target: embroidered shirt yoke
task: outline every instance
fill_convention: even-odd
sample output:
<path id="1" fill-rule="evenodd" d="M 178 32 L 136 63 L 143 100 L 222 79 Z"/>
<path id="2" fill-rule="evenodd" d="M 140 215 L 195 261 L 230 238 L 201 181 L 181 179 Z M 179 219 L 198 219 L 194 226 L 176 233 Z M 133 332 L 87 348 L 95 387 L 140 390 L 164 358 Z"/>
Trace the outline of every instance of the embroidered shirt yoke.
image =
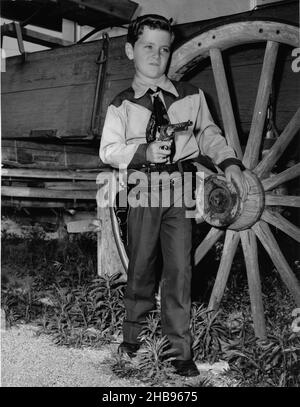
<path id="1" fill-rule="evenodd" d="M 166 107 L 171 124 L 192 120 L 193 124 L 186 132 L 175 134 L 176 151 L 174 161 L 197 158 L 200 154 L 209 156 L 216 164 L 222 167 L 222 163 L 226 160 L 228 164 L 234 163 L 236 155 L 233 149 L 227 145 L 219 127 L 214 122 L 208 108 L 203 91 L 188 83 L 171 81 L 164 75 L 157 85 L 162 91 L 160 95 Z M 121 165 L 132 166 L 147 164 L 146 155 L 146 150 L 148 146 L 146 139 L 146 130 L 152 111 L 152 104 L 147 91 L 149 87 L 138 83 L 135 78 L 131 87 L 120 93 L 108 107 L 101 140 L 100 151 L 100 157 L 103 162 L 117 168 Z"/>

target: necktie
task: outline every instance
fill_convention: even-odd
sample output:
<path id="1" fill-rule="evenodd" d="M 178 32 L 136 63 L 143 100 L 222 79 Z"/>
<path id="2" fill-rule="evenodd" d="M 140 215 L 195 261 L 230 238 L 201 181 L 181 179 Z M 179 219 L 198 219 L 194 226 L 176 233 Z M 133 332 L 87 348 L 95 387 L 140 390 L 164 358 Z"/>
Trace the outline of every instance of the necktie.
<path id="1" fill-rule="evenodd" d="M 149 120 L 146 131 L 146 136 L 147 144 L 155 140 L 156 140 L 156 136 L 158 127 L 160 126 L 169 124 L 170 122 L 166 109 L 161 99 L 158 94 L 161 88 L 157 88 L 156 92 L 149 88 L 147 92 L 148 96 L 153 95 L 153 111 Z M 175 142 L 173 141 L 171 145 L 171 153 L 169 157 L 168 162 L 172 162 L 175 154 Z"/>
<path id="2" fill-rule="evenodd" d="M 163 103 L 161 99 L 158 94 L 158 93 L 160 89 L 158 87 L 156 92 L 155 93 L 152 89 L 148 89 L 147 93 L 150 95 L 153 95 L 153 111 L 149 120 L 146 131 L 146 139 L 148 143 L 149 143 L 155 140 L 158 127 L 162 125 L 165 125 L 170 123 L 167 112 Z"/>

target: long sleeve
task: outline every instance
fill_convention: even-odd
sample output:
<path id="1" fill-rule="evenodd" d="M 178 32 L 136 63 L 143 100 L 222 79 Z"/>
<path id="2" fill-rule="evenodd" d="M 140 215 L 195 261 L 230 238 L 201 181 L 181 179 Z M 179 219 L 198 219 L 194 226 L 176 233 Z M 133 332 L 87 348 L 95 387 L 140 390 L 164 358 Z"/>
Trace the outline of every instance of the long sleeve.
<path id="1" fill-rule="evenodd" d="M 100 157 L 103 163 L 108 164 L 116 168 L 117 168 L 121 165 L 129 166 L 142 164 L 146 162 L 146 152 L 147 144 L 143 143 L 126 143 L 126 118 L 123 110 L 111 104 L 108 108 L 104 125 L 100 146 Z"/>
<path id="2" fill-rule="evenodd" d="M 217 165 L 224 161 L 225 159 L 234 158 L 236 157 L 234 150 L 228 145 L 225 138 L 223 137 L 220 129 L 214 122 L 209 111 L 205 97 L 202 90 L 199 90 L 200 103 L 199 104 L 199 111 L 197 117 L 197 121 L 195 126 L 196 134 L 196 139 L 200 149 L 201 153 L 210 157 Z"/>
<path id="3" fill-rule="evenodd" d="M 220 129 L 214 122 L 209 111 L 203 91 L 199 89 L 200 105 L 199 112 L 197 116 L 196 128 L 199 132 L 195 135 L 201 152 L 205 155 L 209 156 L 213 161 L 217 165 L 223 170 L 232 164 L 237 165 L 242 169 L 244 169 L 242 162 L 238 159 L 236 157 L 235 151 L 228 144 Z"/>

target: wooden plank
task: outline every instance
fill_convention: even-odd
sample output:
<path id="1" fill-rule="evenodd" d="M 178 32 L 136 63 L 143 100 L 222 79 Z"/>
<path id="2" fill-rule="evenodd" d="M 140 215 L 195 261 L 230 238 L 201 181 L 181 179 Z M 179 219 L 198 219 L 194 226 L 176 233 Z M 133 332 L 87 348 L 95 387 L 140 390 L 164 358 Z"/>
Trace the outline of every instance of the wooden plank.
<path id="1" fill-rule="evenodd" d="M 19 135 L 30 135 L 31 130 L 36 129 L 57 129 L 57 136 L 65 137 L 69 135 L 74 136 L 82 135 L 85 136 L 89 133 L 91 112 L 94 90 L 94 85 L 80 85 L 57 88 L 41 89 L 29 92 L 25 92 L 11 93 L 6 95 L 2 102 L 2 135 L 6 138 L 15 138 Z"/>
<path id="2" fill-rule="evenodd" d="M 72 211 L 67 211 L 64 213 L 63 214 L 63 220 L 65 224 L 76 221 L 89 220 L 89 221 L 97 219 L 96 218 L 96 207 L 94 207 L 93 210 L 88 211 L 79 209 Z"/>
<path id="3" fill-rule="evenodd" d="M 213 69 L 214 75 L 218 96 L 219 103 L 222 116 L 224 129 L 226 138 L 228 143 L 235 151 L 239 159 L 242 159 L 242 152 L 238 135 L 235 122 L 235 118 L 233 112 L 232 105 L 227 82 L 225 71 L 223 63 L 221 51 L 218 49 L 210 49 L 210 56 Z"/>
<path id="4" fill-rule="evenodd" d="M 268 191 L 273 189 L 282 184 L 299 176 L 300 176 L 300 163 L 297 164 L 278 174 L 274 174 L 269 177 L 269 178 L 263 180 L 262 183 L 265 191 Z"/>
<path id="5" fill-rule="evenodd" d="M 1 143 L 2 148 L 6 147 L 11 148 L 18 149 L 27 149 L 36 152 L 44 151 L 45 152 L 63 152 L 67 154 L 84 154 L 88 156 L 93 156 L 98 154 L 98 148 L 96 147 L 77 146 L 61 144 L 49 143 L 41 143 L 23 140 L 8 140 L 4 139 Z"/>
<path id="6" fill-rule="evenodd" d="M 273 262 L 275 266 L 280 274 L 283 281 L 293 296 L 297 305 L 300 306 L 300 285 L 294 273 L 291 269 L 285 258 L 282 253 L 268 225 L 263 221 L 258 221 L 252 228 L 257 236 L 260 240 Z"/>
<path id="7" fill-rule="evenodd" d="M 14 187 L 2 186 L 1 191 L 1 195 L 9 197 L 32 198 L 38 198 L 61 199 L 65 199 L 91 200 L 93 201 L 96 200 L 96 191 L 63 191 L 49 190 L 42 188 L 20 187 Z"/>
<path id="8" fill-rule="evenodd" d="M 7 62 L 6 71 L 2 78 L 3 95 L 15 92 L 33 91 L 38 89 L 57 88 L 65 86 L 74 86 L 84 84 L 95 84 L 97 71 L 96 57 L 99 52 L 95 46 L 91 49 L 83 50 L 73 47 L 65 48 L 65 54 L 60 56 L 60 52 L 54 53 L 51 51 L 44 51 L 44 55 L 40 55 L 40 58 L 33 58 L 32 54 L 28 54 L 28 61 L 23 66 L 20 71 L 20 61 L 15 57 L 7 58 Z"/>
<path id="9" fill-rule="evenodd" d="M 11 198 L 12 199 L 2 198 L 1 203 L 3 207 L 7 207 L 22 208 L 50 208 L 48 209 L 54 208 L 52 209 L 59 208 L 65 208 L 66 206 L 65 202 L 61 202 L 55 201 L 56 202 L 42 201 L 38 201 L 26 200 Z"/>
<path id="10" fill-rule="evenodd" d="M 266 222 L 271 224 L 285 233 L 300 243 L 300 228 L 299 228 L 290 222 L 286 219 L 279 213 L 271 211 L 267 209 L 265 209 L 262 215 L 262 219 Z"/>
<path id="11" fill-rule="evenodd" d="M 74 191 L 97 190 L 98 188 L 96 182 L 44 182 L 44 188 L 48 189 L 57 190 L 67 191 L 69 190 Z"/>
<path id="12" fill-rule="evenodd" d="M 1 176 L 5 178 L 31 178 L 54 179 L 61 179 L 84 180 L 96 180 L 97 176 L 97 173 L 91 173 L 78 171 L 64 170 L 58 171 L 54 171 L 34 169 L 25 169 L 1 168 Z"/>
<path id="13" fill-rule="evenodd" d="M 229 275 L 232 263 L 239 241 L 240 237 L 239 232 L 235 232 L 230 230 L 227 230 L 221 259 L 215 282 L 208 306 L 208 310 L 216 312 L 218 309 L 222 299 L 225 289 Z"/>
<path id="14" fill-rule="evenodd" d="M 78 4 L 79 6 L 94 10 L 99 12 L 103 12 L 107 14 L 107 15 L 111 17 L 115 17 L 121 19 L 122 21 L 127 20 L 129 23 L 138 5 L 136 2 L 124 0 L 101 0 L 101 2 L 98 0 L 72 0 L 72 2 Z"/>
<path id="15" fill-rule="evenodd" d="M 264 127 L 269 99 L 272 88 L 273 77 L 277 56 L 279 44 L 272 41 L 267 41 L 266 50 L 260 79 L 258 89 L 254 110 L 250 132 L 244 156 L 243 163 L 247 169 L 252 169 L 257 165 Z"/>
<path id="16" fill-rule="evenodd" d="M 253 317 L 254 327 L 256 337 L 262 339 L 266 339 L 266 328 L 264 314 L 260 276 L 259 272 L 258 255 L 256 238 L 254 232 L 251 230 L 240 231 L 240 235 L 244 254 L 246 267 L 249 290 L 250 296 L 251 308 Z"/>
<path id="17" fill-rule="evenodd" d="M 77 88 L 71 84 L 66 87 L 31 90 L 29 97 L 27 92 L 13 92 L 2 96 L 6 103 L 3 109 L 3 137 L 8 138 L 27 137 L 31 134 L 31 129 L 57 129 L 56 135 L 60 137 L 75 136 L 85 136 L 89 135 L 91 115 L 95 83 L 80 83 Z M 108 105 L 119 92 L 130 86 L 132 79 L 129 78 L 120 82 L 117 81 L 111 85 L 109 79 L 106 81 L 107 89 L 105 92 L 101 112 L 101 128 L 102 128 Z M 26 114 L 29 119 L 25 124 L 23 118 Z M 9 120 L 13 112 L 14 116 L 14 121 Z M 37 113 L 32 115 L 33 108 Z M 27 102 L 28 106 L 23 105 Z"/>
<path id="18" fill-rule="evenodd" d="M 83 220 L 73 221 L 66 223 L 68 233 L 79 233 L 94 232 L 98 232 L 100 227 L 100 226 L 99 222 L 95 219 L 87 219 Z"/>
<path id="19" fill-rule="evenodd" d="M 39 128 L 58 129 L 57 136 L 80 135 L 87 135 L 90 127 L 91 114 L 98 66 L 96 61 L 101 45 L 101 41 L 96 44 L 87 44 L 65 48 L 63 52 L 59 50 L 30 54 L 28 62 L 20 68 L 20 61 L 18 57 L 8 58 L 6 72 L 2 77 L 3 107 L 3 136 L 13 138 L 18 136 L 29 135 L 31 130 Z M 24 117 L 28 118 L 24 124 Z M 13 115 L 14 120 L 10 120 Z"/>
<path id="20" fill-rule="evenodd" d="M 46 34 L 24 27 L 20 27 L 21 32 L 23 40 L 50 48 L 54 47 L 71 45 L 72 42 L 61 39 L 61 38 Z M 15 23 L 3 24 L 1 31 L 1 35 L 16 38 L 16 30 L 14 24 Z"/>
<path id="21" fill-rule="evenodd" d="M 49 144 L 42 144 L 13 140 L 4 140 L 2 143 L 2 163 L 11 165 L 14 163 L 18 165 L 22 165 L 25 168 L 44 168 L 48 170 L 68 169 L 87 168 L 85 169 L 98 168 L 100 164 L 98 149 L 87 148 L 72 146 Z"/>
<path id="22" fill-rule="evenodd" d="M 20 209 L 23 208 L 42 208 L 53 209 L 60 208 L 71 209 L 78 208 L 82 209 L 91 210 L 95 208 L 96 204 L 79 201 L 51 201 L 48 199 L 34 200 L 17 198 L 9 197 L 11 198 L 3 197 L 2 196 L 1 203 L 3 207 L 12 207 Z"/>
<path id="23" fill-rule="evenodd" d="M 7 58 L 6 63 L 6 71 L 2 76 L 2 91 L 3 95 L 13 92 L 28 91 L 39 89 L 55 88 L 85 84 L 95 84 L 96 82 L 98 67 L 96 61 L 102 48 L 103 40 L 80 44 L 58 49 L 32 53 L 28 54 L 27 63 L 21 65 L 23 69 L 20 69 L 21 57 L 17 56 Z M 116 80 L 123 79 L 125 75 L 132 80 L 133 64 L 126 56 L 124 50 L 126 40 L 125 36 L 124 37 L 111 38 L 109 42 L 109 65 L 107 73 L 109 80 Z M 127 71 L 129 66 L 131 66 L 131 71 Z"/>
<path id="24" fill-rule="evenodd" d="M 138 5 L 136 2 L 125 0 L 81 0 L 26 0 L 24 1 L 4 0 L 1 12 L 1 16 L 11 20 L 22 21 L 27 20 L 31 17 L 30 24 L 56 31 L 61 31 L 61 18 L 72 20 L 82 26 L 100 27 L 102 23 L 103 28 L 113 26 L 117 23 L 118 24 L 129 22 Z M 42 12 L 40 12 L 41 5 L 43 7 Z"/>

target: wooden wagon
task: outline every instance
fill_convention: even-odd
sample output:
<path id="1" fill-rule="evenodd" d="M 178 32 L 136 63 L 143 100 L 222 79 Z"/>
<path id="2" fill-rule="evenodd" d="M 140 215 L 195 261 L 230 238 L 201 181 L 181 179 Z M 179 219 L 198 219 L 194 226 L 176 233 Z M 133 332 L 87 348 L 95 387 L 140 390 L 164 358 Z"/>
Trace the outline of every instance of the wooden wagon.
<path id="1" fill-rule="evenodd" d="M 273 226 L 295 241 L 300 242 L 300 229 L 294 224 L 298 217 L 294 210 L 300 206 L 297 179 L 300 173 L 297 136 L 300 127 L 298 63 L 299 35 L 289 9 L 289 21 L 282 21 L 260 13 L 253 16 L 243 15 L 238 19 L 220 19 L 212 25 L 195 24 L 177 28 L 182 40 L 173 53 L 169 71 L 170 78 L 189 81 L 203 89 L 207 96 L 212 113 L 217 122 L 224 130 L 225 137 L 245 166 L 250 189 L 247 199 L 241 202 L 238 192 L 224 182 L 221 172 L 214 176 L 210 170 L 200 165 L 198 169 L 205 172 L 206 201 L 204 219 L 211 227 L 203 241 L 195 248 L 194 261 L 196 266 L 221 237 L 225 236 L 223 252 L 208 308 L 215 312 L 220 304 L 238 245 L 241 240 L 246 266 L 255 333 L 263 339 L 266 335 L 259 269 L 257 240 L 262 244 L 295 300 L 300 307 L 300 289 L 299 282 L 288 261 L 284 256 L 272 231 Z M 6 63 L 6 72 L 2 77 L 2 115 L 3 119 L 2 164 L 2 205 L 7 206 L 28 207 L 67 208 L 77 212 L 69 226 L 69 232 L 93 230 L 98 233 L 98 269 L 100 273 L 114 273 L 123 268 L 125 277 L 127 264 L 126 248 L 120 234 L 120 225 L 113 208 L 96 208 L 96 194 L 99 187 L 101 196 L 105 188 L 95 182 L 99 169 L 98 148 L 106 109 L 113 96 L 130 85 L 134 68 L 124 55 L 125 37 L 108 39 L 105 35 L 102 40 L 49 50 L 28 55 L 25 63 L 20 57 L 9 58 Z M 283 211 L 289 207 L 289 216 Z M 235 194 L 236 200 L 228 199 Z"/>

